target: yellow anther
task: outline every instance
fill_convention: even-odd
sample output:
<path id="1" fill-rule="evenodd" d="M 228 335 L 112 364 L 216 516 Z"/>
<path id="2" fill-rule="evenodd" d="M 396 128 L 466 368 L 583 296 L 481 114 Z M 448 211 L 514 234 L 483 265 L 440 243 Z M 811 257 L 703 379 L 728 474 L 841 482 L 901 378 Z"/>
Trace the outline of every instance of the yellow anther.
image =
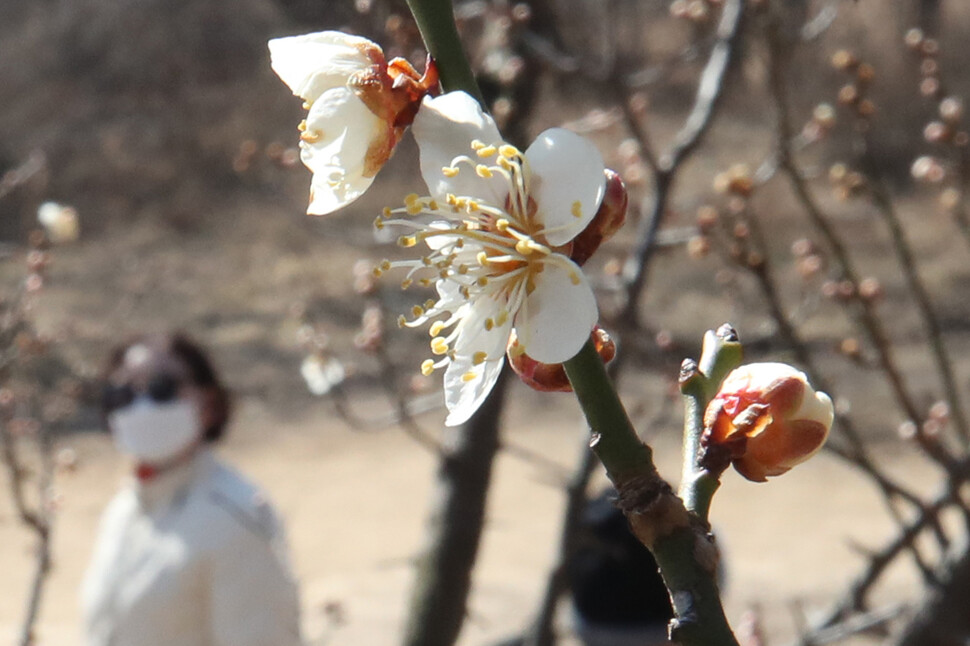
<path id="1" fill-rule="evenodd" d="M 493 175 L 492 171 L 485 165 L 481 164 L 476 166 L 476 173 L 479 177 L 484 178 L 491 178 Z M 478 154 L 481 154 L 480 150 Z"/>
<path id="2" fill-rule="evenodd" d="M 491 318 L 487 318 L 484 322 L 484 326 L 486 330 L 487 331 L 491 331 L 494 327 L 495 323 L 493 319 Z"/>
<path id="3" fill-rule="evenodd" d="M 402 290 L 405 290 L 409 288 L 413 283 L 412 279 L 406 279 L 401 282 L 401 286 Z"/>
<path id="4" fill-rule="evenodd" d="M 525 348 L 521 343 L 517 342 L 508 349 L 508 353 L 512 359 L 521 356 L 525 354 Z"/>
<path id="5" fill-rule="evenodd" d="M 497 163 L 502 169 L 507 171 L 511 171 L 512 167 L 512 163 L 505 157 L 499 157 Z"/>
<path id="6" fill-rule="evenodd" d="M 472 149 L 477 151 L 487 146 L 486 145 L 486 144 L 480 140 L 475 139 L 470 144 Z"/>
<path id="7" fill-rule="evenodd" d="M 436 355 L 443 355 L 447 353 L 449 349 L 447 341 L 442 337 L 439 336 L 432 339 L 430 345 L 432 352 Z"/>
<path id="8" fill-rule="evenodd" d="M 487 285 L 488 283 L 488 278 L 484 276 L 480 276 L 476 281 L 476 282 L 478 286 L 483 287 Z"/>
<path id="9" fill-rule="evenodd" d="M 299 123 L 297 128 L 299 132 L 303 132 L 307 130 L 307 121 L 304 119 Z"/>
<path id="10" fill-rule="evenodd" d="M 580 285 L 582 281 L 578 273 L 572 270 L 569 275 L 570 280 L 573 285 Z"/>
<path id="11" fill-rule="evenodd" d="M 475 372 L 471 371 L 467 371 L 469 372 L 464 373 L 461 378 L 464 383 L 470 382 L 476 379 L 479 376 Z"/>
<path id="12" fill-rule="evenodd" d="M 433 299 L 429 299 L 425 301 L 424 306 L 425 309 L 429 309 L 433 307 L 435 305 L 435 301 Z"/>
<path id="13" fill-rule="evenodd" d="M 443 279 L 447 279 L 449 277 L 449 273 L 448 269 L 443 269 L 438 272 L 438 274 L 439 278 Z"/>
<path id="14" fill-rule="evenodd" d="M 485 158 L 493 156 L 498 150 L 495 146 L 488 145 L 490 146 L 484 146 L 476 150 L 479 157 Z"/>
<path id="15" fill-rule="evenodd" d="M 438 202 L 434 200 L 430 200 L 427 204 L 427 208 L 432 211 L 437 211 L 439 208 Z"/>
<path id="16" fill-rule="evenodd" d="M 379 230 L 381 230 L 384 228 L 384 224 L 381 217 L 379 215 L 374 221 L 374 227 Z"/>
<path id="17" fill-rule="evenodd" d="M 457 273 L 461 275 L 465 275 L 468 273 L 469 269 L 468 265 L 464 264 L 460 264 L 457 269 Z"/>
<path id="18" fill-rule="evenodd" d="M 379 266 L 382 271 L 386 271 L 391 269 L 392 265 L 390 261 L 385 259 L 381 262 Z"/>
<path id="19" fill-rule="evenodd" d="M 433 263 L 432 259 L 428 256 L 421 257 L 422 265 L 430 267 Z"/>
<path id="20" fill-rule="evenodd" d="M 503 218 L 496 220 L 495 227 L 501 232 L 506 232 L 510 225 L 510 220 Z"/>
<path id="21" fill-rule="evenodd" d="M 483 363 L 487 360 L 487 353 L 483 351 L 478 351 L 473 354 L 472 361 L 473 365 L 479 365 Z"/>
<path id="22" fill-rule="evenodd" d="M 523 256 L 527 256 L 533 253 L 533 250 L 530 239 L 522 239 L 515 243 L 515 248 L 516 252 Z"/>
<path id="23" fill-rule="evenodd" d="M 529 276 L 526 281 L 526 294 L 530 295 L 536 290 L 537 286 L 533 277 Z"/>
<path id="24" fill-rule="evenodd" d="M 470 212 L 476 212 L 480 209 L 479 203 L 473 200 L 467 199 L 465 205 L 469 213 Z"/>
<path id="25" fill-rule="evenodd" d="M 411 193 L 405 196 L 404 201 L 405 205 L 410 205 L 417 202 L 421 197 L 415 193 Z"/>
<path id="26" fill-rule="evenodd" d="M 406 210 L 407 214 L 413 216 L 422 213 L 423 209 L 423 205 L 419 202 L 415 202 L 406 206 Z"/>
<path id="27" fill-rule="evenodd" d="M 445 323 L 442 321 L 436 321 L 429 327 L 429 333 L 431 337 L 436 337 L 443 331 L 445 327 Z"/>
<path id="28" fill-rule="evenodd" d="M 446 194 L 446 203 L 449 205 L 453 206 L 457 204 L 457 197 L 453 194 L 448 193 L 450 194 Z"/>
<path id="29" fill-rule="evenodd" d="M 455 244 L 455 248 L 458 249 L 462 249 L 464 246 L 464 239 L 460 238 L 456 240 Z"/>
<path id="30" fill-rule="evenodd" d="M 415 246 L 417 243 L 417 238 L 414 236 L 402 236 L 398 239 L 398 243 L 401 247 L 408 248 Z"/>
<path id="31" fill-rule="evenodd" d="M 509 313 L 507 310 L 501 310 L 497 317 L 496 321 L 499 326 L 503 326 L 508 321 Z"/>
<path id="32" fill-rule="evenodd" d="M 428 359 L 423 361 L 421 365 L 421 373 L 425 376 L 429 376 L 433 373 L 434 369 L 434 360 Z"/>
<path id="33" fill-rule="evenodd" d="M 300 133 L 300 139 L 306 142 L 311 144 L 315 143 L 320 140 L 323 136 L 323 132 L 319 130 L 314 130 L 312 131 L 308 130 Z"/>
<path id="34" fill-rule="evenodd" d="M 387 218 L 391 217 L 393 213 L 392 209 L 388 206 L 385 206 L 382 210 L 382 216 L 386 218 Z"/>
<path id="35" fill-rule="evenodd" d="M 571 213 L 574 217 L 578 218 L 582 218 L 582 206 L 581 202 L 577 200 L 572 203 L 571 209 Z"/>
<path id="36" fill-rule="evenodd" d="M 397 322 L 399 327 L 402 328 L 406 326 L 406 319 L 403 315 L 399 315 Z"/>
<path id="37" fill-rule="evenodd" d="M 419 284 L 425 287 L 430 287 L 432 283 L 433 282 L 429 279 L 427 278 L 423 278 L 419 280 Z"/>
<path id="38" fill-rule="evenodd" d="M 417 305 L 416 305 L 412 307 L 412 315 L 415 317 L 419 317 L 423 315 L 424 314 L 424 310 L 421 306 Z"/>
<path id="39" fill-rule="evenodd" d="M 308 101 L 304 101 L 302 104 L 302 108 L 305 110 L 309 110 L 312 106 L 312 103 Z"/>
<path id="40" fill-rule="evenodd" d="M 520 152 L 517 148 L 513 146 L 508 144 L 504 144 L 499 148 L 499 152 L 501 156 L 509 159 L 514 158 L 520 156 Z"/>
<path id="41" fill-rule="evenodd" d="M 470 296 L 470 291 L 467 286 L 463 286 L 459 288 L 459 291 L 463 297 L 467 300 Z"/>
<path id="42" fill-rule="evenodd" d="M 485 266 L 488 261 L 488 257 L 486 251 L 480 251 L 476 256 L 476 260 L 480 266 Z"/>
<path id="43" fill-rule="evenodd" d="M 452 178 L 456 177 L 459 173 L 459 169 L 455 167 L 447 166 L 442 167 L 442 174 L 448 178 Z"/>
<path id="44" fill-rule="evenodd" d="M 374 267 L 372 271 L 372 275 L 377 278 L 379 278 L 382 276 L 383 272 L 379 267 Z"/>

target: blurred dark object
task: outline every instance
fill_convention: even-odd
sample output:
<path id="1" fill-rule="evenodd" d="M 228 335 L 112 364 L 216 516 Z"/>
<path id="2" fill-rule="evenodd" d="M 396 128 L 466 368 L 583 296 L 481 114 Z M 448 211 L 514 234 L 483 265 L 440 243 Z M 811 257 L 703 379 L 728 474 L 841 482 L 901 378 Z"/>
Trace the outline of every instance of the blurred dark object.
<path id="1" fill-rule="evenodd" d="M 587 646 L 635 644 L 646 646 L 652 643 L 665 643 L 666 627 L 673 614 L 668 594 L 651 553 L 633 536 L 621 511 L 611 502 L 616 492 L 608 489 L 589 501 L 583 516 L 579 548 L 566 565 L 576 618 L 576 632 Z"/>

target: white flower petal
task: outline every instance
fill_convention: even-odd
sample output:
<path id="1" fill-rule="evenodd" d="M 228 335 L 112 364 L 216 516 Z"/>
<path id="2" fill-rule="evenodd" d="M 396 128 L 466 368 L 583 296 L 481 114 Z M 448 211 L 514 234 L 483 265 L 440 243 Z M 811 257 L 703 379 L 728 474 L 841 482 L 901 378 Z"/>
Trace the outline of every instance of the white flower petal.
<path id="1" fill-rule="evenodd" d="M 372 143 L 378 138 L 389 134 L 385 123 L 370 111 L 362 101 L 350 90 L 342 87 L 327 91 L 313 104 L 307 118 L 307 132 L 318 137 L 314 142 L 301 141 L 301 157 L 304 163 L 314 174 L 311 186 L 311 197 L 308 213 L 322 215 L 335 211 L 358 198 L 372 183 L 374 177 L 365 177 L 365 159 Z"/>
<path id="2" fill-rule="evenodd" d="M 538 275 L 536 288 L 525 300 L 515 319 L 515 330 L 520 342 L 529 356 L 543 363 L 561 363 L 575 356 L 587 340 L 598 318 L 598 310 L 592 289 L 579 267 L 564 257 L 556 263 L 546 262 L 544 271 Z"/>
<path id="3" fill-rule="evenodd" d="M 488 361 L 473 367 L 468 357 L 452 362 L 447 369 L 444 380 L 446 403 L 449 413 L 445 421 L 445 426 L 457 426 L 467 421 L 479 408 L 496 383 L 504 362 L 504 355 L 499 359 Z M 470 372 L 476 376 L 473 380 L 466 381 L 464 376 Z"/>
<path id="4" fill-rule="evenodd" d="M 499 132 L 492 118 L 483 112 L 477 101 L 465 92 L 451 92 L 435 98 L 425 97 L 412 126 L 412 131 L 419 147 L 421 172 L 431 195 L 441 200 L 449 193 L 461 196 L 473 196 L 498 207 L 503 206 L 508 190 L 506 183 L 497 175 L 489 180 L 477 176 L 472 166 L 462 165 L 456 177 L 448 178 L 442 172 L 457 156 L 475 156 L 475 151 L 471 147 L 471 141 L 478 140 L 485 144 L 498 146 L 503 143 Z"/>
<path id="5" fill-rule="evenodd" d="M 364 38 L 353 36 L 337 31 L 325 31 L 298 36 L 273 39 L 268 42 L 272 68 L 296 95 L 311 103 L 315 102 L 327 90 L 345 85 L 350 76 L 371 66 L 372 62 L 365 53 L 369 49 L 375 48 L 380 51 L 379 45 Z"/>
<path id="6" fill-rule="evenodd" d="M 556 246 L 564 244 L 573 238 L 585 228 L 596 214 L 605 191 L 605 167 L 601 154 L 589 140 L 565 129 L 554 128 L 542 132 L 525 153 L 531 174 L 529 190 L 538 207 L 536 219 L 544 225 L 543 234 L 550 245 Z"/>

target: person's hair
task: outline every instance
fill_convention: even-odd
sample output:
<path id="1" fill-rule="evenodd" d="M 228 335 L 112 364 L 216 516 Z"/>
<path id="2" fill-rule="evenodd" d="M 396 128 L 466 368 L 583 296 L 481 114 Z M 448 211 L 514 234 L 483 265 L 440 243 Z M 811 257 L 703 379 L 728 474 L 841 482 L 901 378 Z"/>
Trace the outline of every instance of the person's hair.
<path id="1" fill-rule="evenodd" d="M 106 384 L 113 373 L 123 365 L 126 352 L 132 347 L 139 344 L 145 344 L 156 350 L 167 351 L 183 362 L 188 369 L 191 381 L 194 386 L 207 391 L 206 405 L 211 421 L 203 431 L 203 441 L 210 443 L 218 442 L 223 436 L 231 414 L 231 403 L 229 393 L 222 384 L 212 362 L 202 347 L 181 332 L 158 335 L 139 335 L 113 349 L 105 366 L 102 379 Z M 105 401 L 102 401 L 102 413 L 106 420 L 109 411 Z"/>

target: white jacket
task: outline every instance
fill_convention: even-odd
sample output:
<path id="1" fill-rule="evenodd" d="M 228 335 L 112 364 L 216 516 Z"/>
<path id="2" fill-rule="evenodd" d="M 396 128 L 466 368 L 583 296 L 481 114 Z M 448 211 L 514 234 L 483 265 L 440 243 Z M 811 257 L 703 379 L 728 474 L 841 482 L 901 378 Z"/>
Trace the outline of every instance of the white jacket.
<path id="1" fill-rule="evenodd" d="M 136 482 L 119 492 L 104 513 L 96 546 L 81 592 L 88 646 L 295 646 L 300 643 L 298 591 L 287 560 L 281 528 L 274 511 L 253 485 L 203 448 L 191 461 L 144 483 Z"/>

